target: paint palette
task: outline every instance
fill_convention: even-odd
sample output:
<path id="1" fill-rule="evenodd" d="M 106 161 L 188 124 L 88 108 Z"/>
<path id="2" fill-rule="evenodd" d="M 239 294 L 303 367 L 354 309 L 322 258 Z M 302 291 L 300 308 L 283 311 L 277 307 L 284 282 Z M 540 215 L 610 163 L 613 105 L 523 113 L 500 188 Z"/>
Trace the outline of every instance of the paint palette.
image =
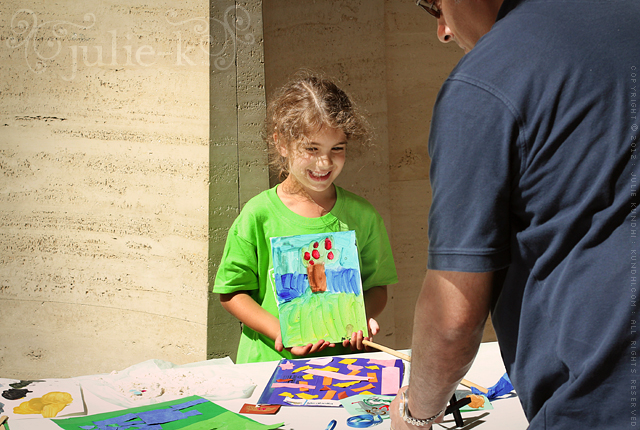
<path id="1" fill-rule="evenodd" d="M 341 400 L 358 394 L 369 395 L 396 395 L 403 379 L 404 365 L 401 359 L 392 359 L 388 360 L 357 357 L 352 358 L 342 356 L 280 361 L 259 400 L 258 404 L 275 404 L 295 406 L 328 406 L 341 407 Z"/>
<path id="2" fill-rule="evenodd" d="M 274 287 L 279 313 L 282 339 L 285 347 L 291 347 L 315 343 L 321 339 L 333 343 L 339 343 L 351 337 L 352 333 L 361 330 L 367 334 L 367 325 L 355 231 L 337 232 L 271 238 L 272 257 L 275 283 Z"/>

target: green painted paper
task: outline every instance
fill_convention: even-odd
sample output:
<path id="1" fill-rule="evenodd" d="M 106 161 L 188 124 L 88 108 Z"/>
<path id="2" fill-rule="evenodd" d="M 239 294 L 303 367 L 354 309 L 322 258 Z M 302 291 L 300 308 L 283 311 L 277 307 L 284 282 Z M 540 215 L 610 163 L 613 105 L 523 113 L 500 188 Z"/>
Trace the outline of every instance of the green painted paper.
<path id="1" fill-rule="evenodd" d="M 162 424 L 162 430 L 231 430 L 270 430 L 279 428 L 284 423 L 265 425 L 238 414 L 232 412 L 210 401 L 205 402 L 185 409 L 183 411 L 198 410 L 202 414 L 175 421 Z M 198 396 L 191 396 L 176 400 L 106 413 L 63 419 L 57 419 L 51 420 L 64 430 L 82 430 L 79 426 L 91 426 L 94 422 L 119 417 L 124 415 L 163 409 L 202 398 Z M 112 429 L 117 430 L 118 426 Z"/>

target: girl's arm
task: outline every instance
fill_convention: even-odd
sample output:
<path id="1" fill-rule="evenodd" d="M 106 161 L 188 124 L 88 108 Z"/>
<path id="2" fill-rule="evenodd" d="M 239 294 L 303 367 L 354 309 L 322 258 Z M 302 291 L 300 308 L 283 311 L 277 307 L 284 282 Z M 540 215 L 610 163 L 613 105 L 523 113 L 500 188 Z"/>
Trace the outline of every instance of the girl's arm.
<path id="1" fill-rule="evenodd" d="M 260 306 L 246 291 L 232 292 L 234 293 L 220 294 L 220 301 L 223 308 L 233 315 L 245 325 L 255 331 L 275 340 L 280 333 L 280 324 L 278 318 L 273 315 Z"/>
<path id="2" fill-rule="evenodd" d="M 373 287 L 364 292 L 364 297 L 365 307 L 367 318 L 377 318 L 384 309 L 386 305 L 387 299 L 387 285 L 383 286 L 379 286 Z"/>
<path id="3" fill-rule="evenodd" d="M 362 342 L 363 339 L 371 340 L 372 336 L 378 333 L 379 329 L 379 326 L 375 318 L 382 312 L 386 305 L 387 299 L 387 285 L 372 287 L 364 292 L 364 300 L 368 326 L 369 335 L 365 337 L 361 330 L 353 333 L 350 340 L 343 341 L 343 346 L 350 345 L 352 351 L 367 349 Z"/>
<path id="4" fill-rule="evenodd" d="M 284 349 L 281 338 L 279 319 L 260 306 L 246 291 L 239 291 L 234 293 L 220 294 L 220 301 L 223 308 L 233 315 L 249 328 L 266 336 L 275 341 L 275 349 L 280 352 Z M 328 347 L 332 347 L 335 345 L 320 339 L 316 344 L 287 348 L 293 355 L 302 356 L 323 350 Z"/>

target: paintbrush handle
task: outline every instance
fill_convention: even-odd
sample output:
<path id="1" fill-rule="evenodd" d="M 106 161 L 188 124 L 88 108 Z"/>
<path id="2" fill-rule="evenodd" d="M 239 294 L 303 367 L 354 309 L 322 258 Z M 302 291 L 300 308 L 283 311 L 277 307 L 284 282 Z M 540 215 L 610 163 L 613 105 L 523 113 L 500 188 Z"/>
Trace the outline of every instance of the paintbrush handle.
<path id="1" fill-rule="evenodd" d="M 382 345 L 377 344 L 368 340 L 364 339 L 363 344 L 379 350 L 401 359 L 409 362 L 411 361 L 411 357 L 410 356 L 392 349 Z"/>
<path id="2" fill-rule="evenodd" d="M 411 358 L 410 356 L 387 347 L 367 340 L 363 340 L 363 344 L 387 353 L 391 355 L 406 361 L 411 362 Z M 484 393 L 488 393 L 488 389 L 481 386 L 465 379 L 461 380 L 460 384 L 469 388 L 473 387 Z"/>
<path id="3" fill-rule="evenodd" d="M 481 392 L 485 394 L 487 394 L 489 390 L 486 388 L 465 379 L 462 379 L 460 383 L 462 385 L 469 388 L 473 388 L 472 387 L 477 389 Z"/>

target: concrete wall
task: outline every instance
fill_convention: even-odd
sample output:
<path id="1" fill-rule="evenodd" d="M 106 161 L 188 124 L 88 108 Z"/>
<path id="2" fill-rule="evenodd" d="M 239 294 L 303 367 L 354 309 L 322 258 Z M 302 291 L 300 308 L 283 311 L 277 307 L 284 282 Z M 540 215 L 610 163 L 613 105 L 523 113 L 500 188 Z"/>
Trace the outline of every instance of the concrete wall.
<path id="1" fill-rule="evenodd" d="M 236 1 L 230 0 L 217 0 L 212 8 L 212 15 L 218 24 L 212 27 L 212 40 L 220 42 L 212 48 L 212 53 L 224 52 L 225 46 L 236 46 L 211 61 L 210 114 L 211 133 L 210 150 L 210 160 L 211 182 L 209 198 L 209 276 L 212 283 L 222 255 L 229 228 L 245 202 L 269 186 L 266 149 L 260 135 L 265 116 L 264 65 L 262 27 L 262 6 L 259 0 Z M 208 358 L 230 356 L 235 360 L 241 329 L 240 322 L 224 310 L 219 303 L 219 295 L 211 293 L 208 308 L 209 328 L 207 340 Z M 238 23 L 225 29 L 219 22 Z M 228 33 L 233 28 L 233 37 Z"/>
<path id="2" fill-rule="evenodd" d="M 182 363 L 206 358 L 207 308 L 207 248 L 209 156 L 209 89 L 208 32 L 199 27 L 208 23 L 209 3 L 205 1 L 41 1 L 8 0 L 0 13 L 0 331 L 0 367 L 3 378 L 60 377 L 119 369 L 147 359 L 156 358 Z"/>

